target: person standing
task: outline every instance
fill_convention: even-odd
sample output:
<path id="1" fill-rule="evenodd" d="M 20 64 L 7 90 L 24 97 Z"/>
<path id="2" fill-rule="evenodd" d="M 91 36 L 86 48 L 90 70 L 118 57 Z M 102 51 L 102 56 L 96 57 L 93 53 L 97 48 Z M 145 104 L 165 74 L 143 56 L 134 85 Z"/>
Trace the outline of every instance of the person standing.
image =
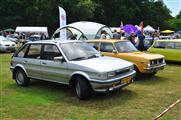
<path id="1" fill-rule="evenodd" d="M 106 39 L 106 34 L 107 34 L 105 30 L 102 30 L 101 33 L 100 39 Z"/>
<path id="2" fill-rule="evenodd" d="M 145 37 L 143 33 L 139 31 L 138 32 L 138 50 L 140 51 L 144 51 L 145 50 L 144 45 L 144 41 Z"/>
<path id="3" fill-rule="evenodd" d="M 129 35 L 128 39 L 135 47 L 135 37 L 136 37 L 133 31 L 130 36 Z"/>
<path id="4" fill-rule="evenodd" d="M 113 33 L 113 39 L 120 39 L 121 37 L 121 36 L 120 32 L 115 29 Z"/>

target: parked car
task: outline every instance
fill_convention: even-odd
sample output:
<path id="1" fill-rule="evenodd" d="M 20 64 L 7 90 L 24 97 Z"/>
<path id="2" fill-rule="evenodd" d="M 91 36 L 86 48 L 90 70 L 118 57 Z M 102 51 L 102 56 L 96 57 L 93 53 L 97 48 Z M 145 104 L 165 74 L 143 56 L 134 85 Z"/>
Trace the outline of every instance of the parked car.
<path id="1" fill-rule="evenodd" d="M 166 64 L 163 55 L 155 54 L 150 54 L 143 52 L 138 51 L 135 47 L 130 41 L 126 40 L 107 40 L 101 39 L 99 40 L 89 40 L 88 43 L 94 47 L 104 55 L 109 56 L 110 56 L 127 60 L 133 63 L 135 67 L 136 72 L 137 70 L 137 75 L 145 74 L 148 75 L 153 75 L 157 73 L 158 71 L 163 69 Z"/>
<path id="2" fill-rule="evenodd" d="M 153 53 L 158 53 L 164 55 L 166 60 L 170 61 L 174 61 L 181 62 L 181 39 L 175 39 L 173 40 L 156 40 L 153 44 L 148 50 L 148 52 Z"/>
<path id="3" fill-rule="evenodd" d="M 58 41 L 50 40 L 44 41 L 29 42 L 24 45 L 13 55 L 10 68 L 13 74 L 13 79 L 15 79 L 16 83 L 21 86 L 26 86 L 30 82 L 30 78 L 38 79 L 71 85 L 75 88 L 75 92 L 79 99 L 85 99 L 89 97 L 91 91 L 100 92 L 111 91 L 120 88 L 124 87 L 133 82 L 134 77 L 136 73 L 134 69 L 133 64 L 127 61 L 115 58 L 103 56 L 91 46 L 84 42 L 73 40 L 75 41 L 65 40 L 67 41 L 57 40 Z"/>
<path id="4" fill-rule="evenodd" d="M 16 51 L 16 44 L 15 43 L 8 40 L 3 36 L 0 36 L 0 52 L 12 52 Z"/>
<path id="5" fill-rule="evenodd" d="M 23 40 L 23 44 L 24 44 L 31 41 L 37 41 L 41 40 L 41 35 L 35 34 L 36 35 L 32 35 L 28 37 L 24 42 Z"/>
<path id="6" fill-rule="evenodd" d="M 19 37 L 14 34 L 9 34 L 11 35 L 7 35 L 6 38 L 11 41 L 17 43 L 19 42 L 18 38 Z"/>
<path id="7" fill-rule="evenodd" d="M 159 36 L 160 40 L 169 40 L 173 39 L 172 36 L 160 36 L 160 38 Z"/>

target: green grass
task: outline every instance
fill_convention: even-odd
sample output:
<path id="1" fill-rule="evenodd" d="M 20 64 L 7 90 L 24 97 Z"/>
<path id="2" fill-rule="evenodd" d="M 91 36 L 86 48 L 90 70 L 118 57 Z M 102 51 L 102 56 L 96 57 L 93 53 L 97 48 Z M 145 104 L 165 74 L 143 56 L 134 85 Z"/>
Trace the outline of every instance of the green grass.
<path id="1" fill-rule="evenodd" d="M 166 66 L 164 70 L 159 72 L 155 77 L 143 78 L 137 81 L 123 89 L 111 93 L 101 94 L 96 94 L 92 96 L 90 100 L 84 101 L 80 101 L 70 92 L 68 87 L 64 85 L 53 83 L 41 81 L 34 81 L 27 87 L 18 87 L 13 79 L 9 69 L 9 65 L 11 54 L 0 54 L 0 89 L 1 87 L 0 95 L 1 99 L 0 110 L 0 119 L 5 120 L 71 120 L 85 120 L 89 119 L 106 120 L 151 120 L 157 115 L 165 109 L 179 98 L 181 97 L 181 65 L 175 64 L 170 64 Z M 181 101 L 172 109 L 159 120 L 181 120 Z"/>

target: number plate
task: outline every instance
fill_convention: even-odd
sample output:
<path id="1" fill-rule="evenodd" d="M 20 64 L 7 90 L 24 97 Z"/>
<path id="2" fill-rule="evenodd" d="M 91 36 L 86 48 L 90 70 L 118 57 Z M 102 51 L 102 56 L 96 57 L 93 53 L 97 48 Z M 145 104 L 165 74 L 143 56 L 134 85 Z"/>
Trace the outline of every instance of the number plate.
<path id="1" fill-rule="evenodd" d="M 123 78 L 121 81 L 121 83 L 129 83 L 129 82 L 131 79 L 131 77 L 125 77 L 127 78 Z"/>

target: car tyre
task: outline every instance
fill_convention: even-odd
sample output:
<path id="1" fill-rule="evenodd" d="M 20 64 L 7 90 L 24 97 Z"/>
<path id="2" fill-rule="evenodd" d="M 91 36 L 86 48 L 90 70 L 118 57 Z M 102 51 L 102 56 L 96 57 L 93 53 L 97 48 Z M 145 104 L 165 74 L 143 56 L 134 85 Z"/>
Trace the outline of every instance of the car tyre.
<path id="1" fill-rule="evenodd" d="M 90 94 L 90 89 L 89 84 L 88 84 L 86 79 L 82 77 L 77 77 L 75 82 L 74 89 L 75 87 L 75 92 L 78 98 L 82 100 L 88 99 L 88 98 Z"/>
<path id="2" fill-rule="evenodd" d="M 152 72 L 154 73 L 149 73 L 148 76 L 153 76 L 158 72 Z"/>
<path id="3" fill-rule="evenodd" d="M 136 72 L 135 80 L 138 80 L 141 76 L 142 78 L 142 75 L 138 68 L 135 66 L 134 65 L 134 69 Z"/>
<path id="4" fill-rule="evenodd" d="M 20 86 L 27 86 L 29 84 L 30 80 L 22 69 L 17 69 L 15 73 L 15 80 L 17 85 Z"/>

